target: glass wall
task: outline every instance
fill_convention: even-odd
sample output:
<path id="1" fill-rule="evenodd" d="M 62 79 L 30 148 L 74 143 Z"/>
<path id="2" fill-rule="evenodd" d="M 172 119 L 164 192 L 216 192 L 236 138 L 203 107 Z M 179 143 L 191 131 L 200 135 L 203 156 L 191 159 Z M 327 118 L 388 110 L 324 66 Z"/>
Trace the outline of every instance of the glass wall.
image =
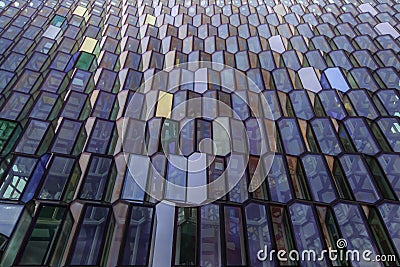
<path id="1" fill-rule="evenodd" d="M 399 0 L 323 0 L 319 1 L 231 0 L 41 0 L 0 0 L 0 266 L 200 266 L 204 267 L 253 266 L 368 266 L 355 261 L 329 260 L 313 263 L 299 259 L 281 260 L 275 255 L 262 262 L 257 257 L 258 252 L 266 247 L 270 250 L 337 249 L 337 239 L 345 238 L 349 249 L 370 249 L 373 255 L 393 254 L 396 259 L 369 266 L 400 266 L 399 216 L 400 186 L 400 6 Z"/>

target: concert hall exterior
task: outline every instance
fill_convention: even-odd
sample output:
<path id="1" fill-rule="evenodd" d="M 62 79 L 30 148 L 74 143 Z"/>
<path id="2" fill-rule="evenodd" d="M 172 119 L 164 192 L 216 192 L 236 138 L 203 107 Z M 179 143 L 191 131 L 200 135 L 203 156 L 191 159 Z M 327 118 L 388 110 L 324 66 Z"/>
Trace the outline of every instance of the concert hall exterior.
<path id="1" fill-rule="evenodd" d="M 150 266 L 155 267 L 188 266 L 214 267 L 227 266 L 259 267 L 274 266 L 400 266 L 400 0 L 140 0 L 0 0 L 0 266 Z M 287 257 L 306 250 L 313 250 L 319 257 L 323 251 L 368 251 L 372 260 L 326 256 L 322 259 Z M 286 252 L 285 260 L 277 251 Z"/>

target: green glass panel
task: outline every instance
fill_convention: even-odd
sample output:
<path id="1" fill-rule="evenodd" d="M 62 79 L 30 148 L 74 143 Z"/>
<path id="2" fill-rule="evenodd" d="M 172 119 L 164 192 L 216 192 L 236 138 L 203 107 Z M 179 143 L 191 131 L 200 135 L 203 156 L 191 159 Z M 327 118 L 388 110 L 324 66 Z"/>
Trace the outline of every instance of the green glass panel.
<path id="1" fill-rule="evenodd" d="M 197 231 L 197 210 L 194 208 L 178 208 L 177 231 L 177 238 L 176 243 L 177 245 L 175 255 L 175 264 L 180 265 L 188 266 L 192 266 L 196 265 L 196 253 Z"/>
<path id="2" fill-rule="evenodd" d="M 76 64 L 76 68 L 88 71 L 90 70 L 92 65 L 95 58 L 95 56 L 91 54 L 84 52 L 82 52 Z"/>
<path id="3" fill-rule="evenodd" d="M 0 155 L 5 155 L 9 153 L 11 149 L 14 145 L 19 136 L 20 131 L 21 133 L 21 129 L 18 125 L 17 122 L 8 121 L 4 120 L 0 120 Z"/>
<path id="4" fill-rule="evenodd" d="M 39 215 L 34 227 L 31 232 L 27 243 L 23 250 L 22 254 L 18 261 L 19 264 L 26 265 L 42 265 L 47 264 L 47 260 L 50 255 L 55 244 L 60 230 L 60 226 L 64 217 L 66 210 L 65 208 L 52 206 L 42 206 Z"/>

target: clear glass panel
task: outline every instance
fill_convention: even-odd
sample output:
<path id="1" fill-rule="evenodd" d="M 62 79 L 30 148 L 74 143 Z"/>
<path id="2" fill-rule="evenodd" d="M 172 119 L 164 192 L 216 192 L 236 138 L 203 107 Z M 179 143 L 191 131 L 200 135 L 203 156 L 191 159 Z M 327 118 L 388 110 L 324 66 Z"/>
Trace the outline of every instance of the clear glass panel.
<path id="1" fill-rule="evenodd" d="M 336 191 L 332 182 L 330 172 L 329 172 L 323 157 L 319 155 L 305 155 L 302 159 L 304 169 L 314 201 L 329 203 L 336 199 Z"/>
<path id="2" fill-rule="evenodd" d="M 310 101 L 306 93 L 306 91 L 302 90 L 295 90 L 290 93 L 290 97 L 292 105 L 297 117 L 307 120 L 311 119 L 314 115 L 313 109 L 310 103 Z"/>
<path id="3" fill-rule="evenodd" d="M 0 211 L 2 215 L 0 219 L 0 234 L 1 234 L 7 237 L 10 237 L 17 223 L 23 209 L 23 206 L 21 205 L 7 204 L 4 203 L 0 204 Z"/>
<path id="4" fill-rule="evenodd" d="M 200 239 L 200 262 L 201 266 L 216 267 L 221 266 L 221 242 L 220 215 L 220 210 L 218 205 L 214 204 L 210 204 L 200 208 L 201 214 Z"/>
<path id="5" fill-rule="evenodd" d="M 377 158 L 381 167 L 382 168 L 385 175 L 389 181 L 393 190 L 394 190 L 398 198 L 400 198 L 400 155 L 394 154 L 383 154 Z"/>
<path id="6" fill-rule="evenodd" d="M 91 133 L 91 137 L 87 145 L 86 150 L 87 152 L 98 153 L 104 154 L 107 153 L 108 147 L 110 140 L 110 135 L 111 137 L 114 129 L 114 122 L 97 119 L 94 127 Z"/>
<path id="7" fill-rule="evenodd" d="M 56 103 L 58 99 L 58 95 L 47 92 L 43 92 L 38 99 L 30 114 L 30 117 L 38 119 L 46 120 L 52 112 L 56 111 L 60 107 L 55 107 Z"/>
<path id="8" fill-rule="evenodd" d="M 275 155 L 270 171 L 268 175 L 268 179 L 269 189 L 271 200 L 284 203 L 289 201 L 293 198 L 292 193 L 290 179 L 288 173 L 286 162 L 282 155 Z"/>
<path id="9" fill-rule="evenodd" d="M 340 161 L 345 174 L 349 183 L 351 187 L 356 200 L 371 203 L 373 203 L 380 199 L 380 194 L 376 187 L 374 181 L 367 168 L 365 163 L 360 155 L 344 155 L 340 157 Z"/>
<path id="10" fill-rule="evenodd" d="M 278 124 L 284 148 L 287 154 L 298 155 L 305 151 L 305 147 L 303 141 L 303 139 L 295 119 L 286 119 L 286 118 L 279 121 Z"/>
<path id="11" fill-rule="evenodd" d="M 341 144 L 337 136 L 334 128 L 330 119 L 326 118 L 319 118 L 312 121 L 311 124 L 320 149 L 322 153 L 330 155 L 337 155 L 343 151 Z"/>
<path id="12" fill-rule="evenodd" d="M 108 207 L 91 206 L 87 206 L 83 215 L 82 224 L 81 224 L 76 237 L 73 249 L 71 250 L 70 261 L 70 265 L 98 265 L 102 254 L 102 247 L 106 238 L 106 233 L 108 221 L 107 219 L 110 211 Z"/>
<path id="13" fill-rule="evenodd" d="M 41 191 L 39 193 L 38 198 L 42 199 L 61 200 L 67 183 L 71 175 L 79 176 L 80 172 L 76 171 L 73 169 L 75 161 L 73 158 L 68 158 L 64 157 L 56 156 L 52 161 L 48 168 L 48 172 L 44 180 Z"/>
<path id="14" fill-rule="evenodd" d="M 363 116 L 368 118 L 371 119 L 375 119 L 378 115 L 378 114 L 374 105 L 364 90 L 353 90 L 347 94 L 349 97 L 353 105 L 355 110 L 359 116 Z"/>
<path id="15" fill-rule="evenodd" d="M 186 195 L 187 173 L 186 174 L 187 166 L 187 158 L 182 156 L 170 155 L 168 158 L 167 174 L 166 179 L 172 184 L 167 184 L 166 191 L 166 198 L 177 201 L 186 201 Z M 174 185 L 180 186 L 176 188 Z"/>
<path id="16" fill-rule="evenodd" d="M 348 118 L 344 123 L 349 133 L 353 143 L 356 148 L 358 152 L 373 155 L 379 152 L 379 148 L 378 145 L 370 131 L 369 128 L 364 120 L 360 118 Z"/>
<path id="17" fill-rule="evenodd" d="M 109 180 L 113 180 L 112 179 L 110 174 L 112 165 L 112 159 L 98 156 L 93 156 L 91 159 L 85 175 L 84 182 L 80 190 L 80 198 L 85 199 L 98 200 L 102 200 L 105 194 L 105 190 L 107 186 Z"/>
<path id="18" fill-rule="evenodd" d="M 383 118 L 378 120 L 378 125 L 389 144 L 393 151 L 396 152 L 400 152 L 400 120 L 397 118 Z"/>
<path id="19" fill-rule="evenodd" d="M 334 90 L 325 90 L 327 91 L 322 91 L 319 93 L 319 97 L 322 105 L 327 115 L 340 120 L 346 117 L 346 112 L 340 99 L 337 94 Z"/>
<path id="20" fill-rule="evenodd" d="M 143 189 L 146 188 L 147 183 L 149 175 L 149 167 L 150 161 L 147 156 L 143 156 L 131 154 L 129 159 L 129 163 L 126 170 L 124 186 L 123 188 L 121 198 L 139 201 L 143 201 L 145 197 L 145 193 Z"/>
<path id="21" fill-rule="evenodd" d="M 241 209 L 237 207 L 224 206 L 225 231 L 226 257 L 228 266 L 246 265 L 245 247 L 245 243 L 243 232 L 243 225 Z"/>
<path id="22" fill-rule="evenodd" d="M 353 204 L 349 204 L 339 203 L 334 206 L 334 211 L 340 229 L 343 237 L 347 242 L 347 249 L 361 251 L 370 250 L 372 253 L 369 258 L 374 258 L 378 253 L 367 228 L 365 219 L 364 219 L 360 210 L 359 206 Z M 377 266 L 376 262 L 371 264 L 367 262 L 360 256 L 360 261 L 354 260 L 350 262 L 356 266 Z"/>
<path id="23" fill-rule="evenodd" d="M 296 233 L 295 238 L 296 243 L 298 251 L 301 252 L 301 256 L 305 255 L 304 256 L 306 260 L 300 260 L 302 266 L 327 266 L 327 259 L 323 261 L 312 260 L 317 258 L 321 255 L 321 251 L 325 249 L 319 233 L 319 228 L 316 220 L 313 213 L 312 206 L 298 203 L 296 203 L 289 206 L 289 210 L 293 229 L 293 232 Z M 315 254 L 311 253 L 308 255 L 302 252 L 305 250 L 310 250 L 316 253 Z M 308 256 L 311 260 L 307 260 Z"/>
<path id="24" fill-rule="evenodd" d="M 392 241 L 398 253 L 400 252 L 400 225 L 399 221 L 400 217 L 400 207 L 398 204 L 392 203 L 384 203 L 379 206 L 379 211 L 382 217 L 384 223 Z"/>
<path id="25" fill-rule="evenodd" d="M 260 249 L 264 249 L 266 245 L 269 251 L 272 249 L 272 243 L 271 238 L 270 231 L 267 219 L 268 218 L 267 213 L 266 207 L 264 205 L 256 203 L 250 203 L 245 207 L 246 221 L 247 240 L 248 246 L 248 254 L 250 257 L 250 262 L 251 266 L 262 267 L 275 266 L 275 259 L 271 260 L 269 259 L 263 262 L 262 262 L 257 258 L 257 254 Z"/>
<path id="26" fill-rule="evenodd" d="M 35 120 L 31 120 L 19 142 L 18 146 L 16 147 L 16 151 L 22 153 L 31 154 L 35 154 L 38 150 L 39 147 L 43 141 L 42 139 L 45 135 L 47 131 L 49 126 L 49 122 Z"/>
<path id="27" fill-rule="evenodd" d="M 130 219 L 127 224 L 124 236 L 124 240 L 125 239 L 122 252 L 121 265 L 141 265 L 143 266 L 148 264 L 148 258 L 150 247 L 152 229 L 153 217 L 153 208 L 145 207 L 133 206 L 132 209 Z"/>
<path id="28" fill-rule="evenodd" d="M 54 152 L 64 154 L 72 154 L 73 151 L 75 146 L 78 143 L 78 139 L 82 136 L 79 134 L 81 131 L 82 122 L 73 121 L 65 119 L 60 127 L 57 132 L 57 136 L 54 142 L 51 150 Z"/>

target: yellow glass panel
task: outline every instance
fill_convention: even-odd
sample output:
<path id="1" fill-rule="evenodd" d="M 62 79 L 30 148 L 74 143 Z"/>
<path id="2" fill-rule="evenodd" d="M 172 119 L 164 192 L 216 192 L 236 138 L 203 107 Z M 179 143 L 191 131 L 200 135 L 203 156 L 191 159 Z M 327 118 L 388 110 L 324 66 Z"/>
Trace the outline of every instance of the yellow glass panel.
<path id="1" fill-rule="evenodd" d="M 170 118 L 172 106 L 173 96 L 172 94 L 166 92 L 160 91 L 158 100 L 157 105 L 156 117 L 161 117 Z"/>
<path id="2" fill-rule="evenodd" d="M 87 9 L 81 6 L 77 6 L 77 7 L 73 13 L 74 14 L 80 16 L 84 16 L 84 15 L 87 10 Z"/>
<path id="3" fill-rule="evenodd" d="M 153 16 L 148 14 L 146 17 L 145 25 L 146 24 L 155 25 L 156 21 L 156 17 Z"/>
<path id="4" fill-rule="evenodd" d="M 94 53 L 98 41 L 95 39 L 88 37 L 86 37 L 80 49 L 80 51 L 82 51 L 90 53 Z"/>

